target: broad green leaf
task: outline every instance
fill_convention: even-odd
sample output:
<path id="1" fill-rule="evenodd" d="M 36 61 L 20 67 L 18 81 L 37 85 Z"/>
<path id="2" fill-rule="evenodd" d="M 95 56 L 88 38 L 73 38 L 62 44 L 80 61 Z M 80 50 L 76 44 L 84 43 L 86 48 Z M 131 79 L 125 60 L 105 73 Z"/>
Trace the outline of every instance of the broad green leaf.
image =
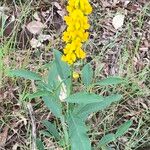
<path id="1" fill-rule="evenodd" d="M 61 85 L 63 81 L 61 80 L 60 79 L 60 75 L 58 73 L 55 61 L 54 60 L 51 64 L 51 66 L 49 70 L 48 77 L 48 86 L 51 87 L 52 87 L 52 88 L 55 93 L 55 95 L 57 95 L 58 99 L 60 94 L 61 88 L 61 86 L 59 85 Z M 63 84 L 65 84 L 64 82 Z"/>
<path id="2" fill-rule="evenodd" d="M 87 129 L 84 122 L 83 123 L 82 119 L 76 116 L 73 116 L 71 113 L 68 118 L 69 134 L 71 142 L 71 150 L 91 150 L 91 144 L 89 139 L 86 133 L 87 131 Z"/>
<path id="3" fill-rule="evenodd" d="M 46 120 L 45 120 L 43 121 L 42 122 L 45 127 L 46 127 L 49 132 L 50 134 L 51 132 L 51 136 L 52 135 L 57 139 L 55 140 L 60 140 L 60 136 L 58 131 L 55 126 L 56 125 L 54 125 L 50 122 Z"/>
<path id="4" fill-rule="evenodd" d="M 61 61 L 61 56 L 62 56 L 61 52 L 57 51 L 59 50 L 54 50 L 55 61 L 57 69 L 57 70 L 59 74 L 62 79 L 68 79 L 66 78 L 70 77 L 71 73 L 70 66 L 65 62 Z"/>
<path id="5" fill-rule="evenodd" d="M 133 121 L 129 120 L 128 121 L 124 123 L 120 126 L 118 128 L 115 134 L 116 138 L 117 138 L 125 134 L 128 130 L 132 124 L 132 122 Z"/>
<path id="6" fill-rule="evenodd" d="M 113 150 L 113 149 L 107 146 L 101 146 L 101 149 L 104 150 Z"/>
<path id="7" fill-rule="evenodd" d="M 85 85 L 85 86 L 89 86 L 92 82 L 93 78 L 93 72 L 92 68 L 90 64 L 87 64 L 83 67 L 82 72 L 82 77 L 81 75 L 82 79 L 82 80 Z"/>
<path id="8" fill-rule="evenodd" d="M 114 76 L 110 77 L 109 77 L 105 79 L 103 79 L 100 81 L 93 84 L 95 85 L 106 86 L 110 85 L 114 85 L 119 84 L 124 82 L 124 80 L 123 79 L 118 77 L 112 77 Z"/>
<path id="9" fill-rule="evenodd" d="M 51 138 L 52 136 L 50 133 L 50 132 L 43 130 L 38 131 L 41 132 L 39 133 L 43 135 Z"/>
<path id="10" fill-rule="evenodd" d="M 93 93 L 81 92 L 79 92 L 71 95 L 67 98 L 66 99 L 67 102 L 71 103 L 86 104 L 97 102 L 99 102 L 103 100 L 103 97 Z"/>
<path id="11" fill-rule="evenodd" d="M 115 102 L 121 100 L 122 96 L 120 94 L 116 94 L 114 95 L 113 95 L 105 97 L 103 101 L 98 102 L 85 105 L 82 105 L 84 104 L 78 106 L 78 107 L 74 109 L 74 113 L 80 117 L 84 119 L 87 119 L 85 118 L 89 116 L 88 115 L 94 112 L 96 112 L 104 109 L 109 106 L 112 102 Z"/>
<path id="12" fill-rule="evenodd" d="M 9 73 L 10 76 L 22 77 L 26 79 L 33 80 L 41 80 L 41 77 L 37 74 L 34 72 L 26 70 L 11 70 Z"/>
<path id="13" fill-rule="evenodd" d="M 51 64 L 48 75 L 48 85 L 51 87 L 56 88 L 57 84 L 56 81 L 57 83 L 58 78 L 58 74 L 55 61 L 54 60 Z"/>
<path id="14" fill-rule="evenodd" d="M 51 94 L 47 91 L 38 91 L 32 94 L 30 94 L 27 96 L 30 100 L 31 99 L 38 97 L 41 97 L 50 95 Z"/>
<path id="15" fill-rule="evenodd" d="M 51 93 L 53 89 L 52 87 L 51 87 L 47 84 L 42 81 L 36 81 L 36 85 L 38 86 L 38 90 L 42 91 L 46 91 Z"/>
<path id="16" fill-rule="evenodd" d="M 55 98 L 52 96 L 43 96 L 43 100 L 45 104 L 48 108 L 51 112 L 52 110 L 52 112 L 56 117 L 61 118 L 62 117 L 62 113 L 61 104 L 57 102 Z"/>
<path id="17" fill-rule="evenodd" d="M 41 140 L 37 138 L 36 141 L 36 145 L 38 150 L 44 150 L 44 146 Z"/>
<path id="18" fill-rule="evenodd" d="M 61 57 L 62 55 L 60 51 L 56 50 L 54 50 L 55 62 L 58 73 L 60 77 L 64 82 L 67 87 L 67 95 L 71 94 L 70 93 L 70 88 L 72 83 L 70 82 L 72 82 L 71 79 L 71 70 L 69 65 L 65 62 L 61 61 Z"/>
<path id="19" fill-rule="evenodd" d="M 102 146 L 107 144 L 113 141 L 115 141 L 116 137 L 115 139 L 115 134 L 111 134 L 113 133 L 105 135 L 104 135 L 100 141 L 99 142 L 99 146 Z"/>

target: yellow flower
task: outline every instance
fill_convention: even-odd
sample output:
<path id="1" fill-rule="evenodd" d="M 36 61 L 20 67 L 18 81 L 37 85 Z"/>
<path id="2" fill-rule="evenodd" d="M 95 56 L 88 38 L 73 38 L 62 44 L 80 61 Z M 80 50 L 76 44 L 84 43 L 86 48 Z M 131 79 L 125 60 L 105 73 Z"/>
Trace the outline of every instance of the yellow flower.
<path id="1" fill-rule="evenodd" d="M 80 48 L 75 51 L 77 57 L 81 59 L 84 59 L 86 57 L 86 53 Z"/>
<path id="2" fill-rule="evenodd" d="M 75 72 L 73 72 L 73 77 L 74 79 L 78 79 L 79 77 L 79 73 Z"/>
<path id="3" fill-rule="evenodd" d="M 88 0 L 69 0 L 68 3 L 67 9 L 68 13 L 68 16 L 65 16 L 64 19 L 67 25 L 67 29 L 63 34 L 62 38 L 66 45 L 63 50 L 64 54 L 61 59 L 69 64 L 73 64 L 77 59 L 83 59 L 86 57 L 86 53 L 82 50 L 82 47 L 83 43 L 87 41 L 89 36 L 89 32 L 87 31 L 90 27 L 90 23 L 89 25 L 87 14 L 88 15 L 92 12 L 92 8 Z"/>
<path id="4" fill-rule="evenodd" d="M 71 38 L 68 32 L 64 32 L 63 35 L 62 39 L 64 40 L 62 41 L 69 42 L 70 38 Z"/>

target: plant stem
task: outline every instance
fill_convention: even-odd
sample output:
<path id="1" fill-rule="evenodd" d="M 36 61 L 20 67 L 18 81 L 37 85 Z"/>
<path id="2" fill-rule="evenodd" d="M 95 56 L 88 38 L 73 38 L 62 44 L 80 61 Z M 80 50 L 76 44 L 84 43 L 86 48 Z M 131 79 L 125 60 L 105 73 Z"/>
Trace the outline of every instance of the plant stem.
<path id="1" fill-rule="evenodd" d="M 71 95 L 73 91 L 73 65 L 70 66 L 71 70 L 71 78 L 70 76 L 71 80 L 70 93 Z"/>
<path id="2" fill-rule="evenodd" d="M 65 137 L 65 141 L 66 149 L 69 150 L 69 138 L 67 128 L 65 124 L 65 118 L 63 115 L 61 118 L 61 122 L 64 134 Z M 70 76 L 71 80 L 70 89 L 69 95 L 71 95 L 73 91 L 73 65 L 71 65 L 70 68 L 71 68 L 71 72 Z M 68 115 L 69 111 L 70 113 L 69 109 L 72 109 L 73 106 L 70 104 L 66 102 L 66 107 L 67 107 L 66 111 L 66 115 Z"/>
<path id="3" fill-rule="evenodd" d="M 64 132 L 66 145 L 66 149 L 69 150 L 69 138 L 66 126 L 65 125 L 65 119 L 63 115 L 61 119 L 62 127 Z M 71 65 L 70 68 L 71 68 L 71 72 L 70 76 L 71 80 L 70 89 L 69 95 L 71 95 L 73 91 L 73 65 Z M 69 108 L 70 110 L 73 106 L 70 104 L 66 102 L 66 107 L 67 107 L 66 111 L 66 115 L 68 115 L 69 111 Z"/>
<path id="4" fill-rule="evenodd" d="M 72 65 L 70 66 L 71 70 L 71 78 L 70 76 L 71 80 L 70 91 L 70 96 L 73 92 L 73 74 L 74 66 Z M 69 110 L 72 111 L 74 107 L 74 104 L 69 103 L 69 105 L 67 102 L 67 112 L 69 112 Z"/>
<path id="5" fill-rule="evenodd" d="M 66 150 L 69 150 L 69 138 L 67 129 L 65 123 L 65 119 L 63 115 L 61 118 L 61 122 L 64 134 L 65 140 Z"/>
<path id="6" fill-rule="evenodd" d="M 3 52 L 1 48 L 0 51 L 0 88 L 2 86 L 2 82 L 3 70 Z"/>

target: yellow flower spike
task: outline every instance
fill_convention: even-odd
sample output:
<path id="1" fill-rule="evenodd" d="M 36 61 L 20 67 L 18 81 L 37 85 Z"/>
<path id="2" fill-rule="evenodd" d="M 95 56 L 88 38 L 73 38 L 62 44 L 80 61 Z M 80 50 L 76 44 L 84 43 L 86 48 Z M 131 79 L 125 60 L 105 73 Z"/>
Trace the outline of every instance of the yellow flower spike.
<path id="1" fill-rule="evenodd" d="M 73 72 L 73 77 L 74 79 L 78 79 L 80 77 L 79 73 L 75 72 Z"/>
<path id="2" fill-rule="evenodd" d="M 76 30 L 78 30 L 80 27 L 80 23 L 78 21 L 75 25 Z"/>
<path id="3" fill-rule="evenodd" d="M 80 54 L 80 58 L 83 59 L 86 57 L 86 53 L 83 51 L 81 51 Z"/>
<path id="4" fill-rule="evenodd" d="M 74 5 L 75 3 L 75 8 L 78 8 L 79 6 L 79 4 L 80 0 L 75 0 Z"/>
<path id="5" fill-rule="evenodd" d="M 89 34 L 87 30 L 90 28 L 90 25 L 88 21 L 88 15 L 92 12 L 92 8 L 88 0 L 68 0 L 68 5 L 67 7 L 68 15 L 64 17 L 64 19 L 67 25 L 67 29 L 63 34 L 62 40 L 66 43 L 66 46 L 64 48 L 64 54 L 61 59 L 71 65 L 77 61 L 77 59 L 83 59 L 86 57 L 86 53 L 82 50 L 82 47 L 83 43 L 87 41 L 89 36 Z"/>
<path id="6" fill-rule="evenodd" d="M 80 1 L 80 6 L 81 10 L 83 10 L 84 12 L 85 6 L 84 1 Z"/>

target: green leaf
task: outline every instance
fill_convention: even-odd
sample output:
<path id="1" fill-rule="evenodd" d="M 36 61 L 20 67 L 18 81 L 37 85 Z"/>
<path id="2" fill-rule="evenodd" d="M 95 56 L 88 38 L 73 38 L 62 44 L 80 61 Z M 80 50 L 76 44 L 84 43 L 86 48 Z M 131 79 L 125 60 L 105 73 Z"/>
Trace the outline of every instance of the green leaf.
<path id="1" fill-rule="evenodd" d="M 33 80 L 41 80 L 41 77 L 37 74 L 34 72 L 26 70 L 11 70 L 9 73 L 10 76 L 22 77 L 26 79 Z"/>
<path id="2" fill-rule="evenodd" d="M 44 130 L 41 130 L 39 131 L 41 135 L 42 134 L 44 136 L 50 137 L 51 139 L 52 136 L 49 132 Z"/>
<path id="3" fill-rule="evenodd" d="M 38 150 L 44 150 L 44 146 L 41 140 L 37 138 L 36 141 L 36 145 Z"/>
<path id="4" fill-rule="evenodd" d="M 82 92 L 78 92 L 78 93 L 73 94 L 69 96 L 66 100 L 67 102 L 71 103 L 86 104 L 97 102 L 99 102 L 103 100 L 103 97 L 93 93 Z"/>
<path id="5" fill-rule="evenodd" d="M 112 102 L 115 102 L 121 100 L 122 96 L 120 94 L 116 94 L 114 95 L 108 96 L 103 99 L 105 100 L 95 103 L 93 103 L 85 105 L 80 105 L 76 108 L 74 109 L 74 113 L 80 117 L 84 119 L 87 119 L 85 118 L 89 116 L 88 115 L 94 112 L 96 112 L 104 109 L 109 106 Z"/>
<path id="6" fill-rule="evenodd" d="M 115 134 L 116 138 L 117 138 L 125 134 L 128 130 L 132 124 L 132 122 L 133 121 L 129 120 L 127 121 L 120 126 L 119 127 L 116 132 Z"/>
<path id="7" fill-rule="evenodd" d="M 41 122 L 43 123 L 43 124 L 51 134 L 52 135 L 57 139 L 55 140 L 60 140 L 60 136 L 59 133 L 54 125 L 50 122 L 46 120 L 45 120 Z"/>
<path id="8" fill-rule="evenodd" d="M 38 97 L 41 97 L 50 95 L 51 94 L 47 91 L 38 91 L 32 94 L 30 94 L 27 96 L 30 100 L 31 99 Z"/>
<path id="9" fill-rule="evenodd" d="M 60 76 L 63 80 L 68 78 L 69 76 L 70 78 L 71 72 L 69 65 L 65 62 L 61 61 L 61 57 L 62 55 L 60 51 L 56 50 L 54 50 L 55 61 L 57 69 L 58 72 Z"/>
<path id="10" fill-rule="evenodd" d="M 82 79 L 82 80 L 85 85 L 85 86 L 89 86 L 92 82 L 93 78 L 93 72 L 92 68 L 90 64 L 87 64 L 83 67 L 82 72 L 82 77 L 81 75 Z"/>
<path id="11" fill-rule="evenodd" d="M 42 81 L 36 81 L 36 83 L 38 87 L 39 90 L 44 91 L 52 92 L 53 88 L 52 90 L 52 87 L 51 87 L 47 84 Z"/>
<path id="12" fill-rule="evenodd" d="M 65 89 L 66 90 L 65 93 L 67 97 L 69 95 L 68 90 L 69 92 L 70 88 L 67 84 L 66 86 L 67 83 L 64 82 L 67 80 L 62 80 L 62 79 L 58 73 L 57 69 L 56 64 L 57 63 L 53 62 L 52 61 L 51 66 L 49 70 L 48 79 L 48 83 L 49 87 L 52 87 L 55 94 L 58 98 L 59 99 L 61 94 L 64 92 L 61 92 Z"/>
<path id="13" fill-rule="evenodd" d="M 56 82 L 58 79 L 58 74 L 55 61 L 54 60 L 51 64 L 48 75 L 48 85 L 51 87 L 56 88 L 58 86 Z"/>
<path id="14" fill-rule="evenodd" d="M 111 150 L 113 149 L 107 146 L 101 146 L 101 149 L 104 150 Z"/>
<path id="15" fill-rule="evenodd" d="M 54 50 L 55 62 L 58 73 L 60 77 L 64 82 L 67 87 L 67 95 L 71 94 L 70 93 L 70 88 L 72 83 L 71 78 L 71 70 L 69 65 L 65 62 L 61 61 L 61 59 L 62 55 L 60 51 L 56 50 Z"/>
<path id="16" fill-rule="evenodd" d="M 104 86 L 113 85 L 119 84 L 124 82 L 124 80 L 123 79 L 118 77 L 112 77 L 114 76 L 110 77 L 109 77 L 98 82 L 94 83 L 94 85 Z"/>
<path id="17" fill-rule="evenodd" d="M 99 146 L 107 145 L 109 143 L 113 141 L 115 141 L 116 137 L 115 139 L 115 134 L 111 134 L 113 133 L 105 135 L 104 135 L 100 141 L 99 142 Z"/>
<path id="18" fill-rule="evenodd" d="M 52 96 L 43 96 L 43 100 L 45 104 L 48 108 L 51 112 L 52 110 L 52 112 L 56 117 L 61 118 L 62 117 L 62 113 L 61 104 L 57 102 L 55 98 Z"/>
<path id="19" fill-rule="evenodd" d="M 82 120 L 82 119 L 76 116 L 73 116 L 71 113 L 68 118 L 69 134 L 71 142 L 71 150 L 91 150 L 91 146 L 90 141 L 86 133 L 87 131 L 85 124 Z"/>

